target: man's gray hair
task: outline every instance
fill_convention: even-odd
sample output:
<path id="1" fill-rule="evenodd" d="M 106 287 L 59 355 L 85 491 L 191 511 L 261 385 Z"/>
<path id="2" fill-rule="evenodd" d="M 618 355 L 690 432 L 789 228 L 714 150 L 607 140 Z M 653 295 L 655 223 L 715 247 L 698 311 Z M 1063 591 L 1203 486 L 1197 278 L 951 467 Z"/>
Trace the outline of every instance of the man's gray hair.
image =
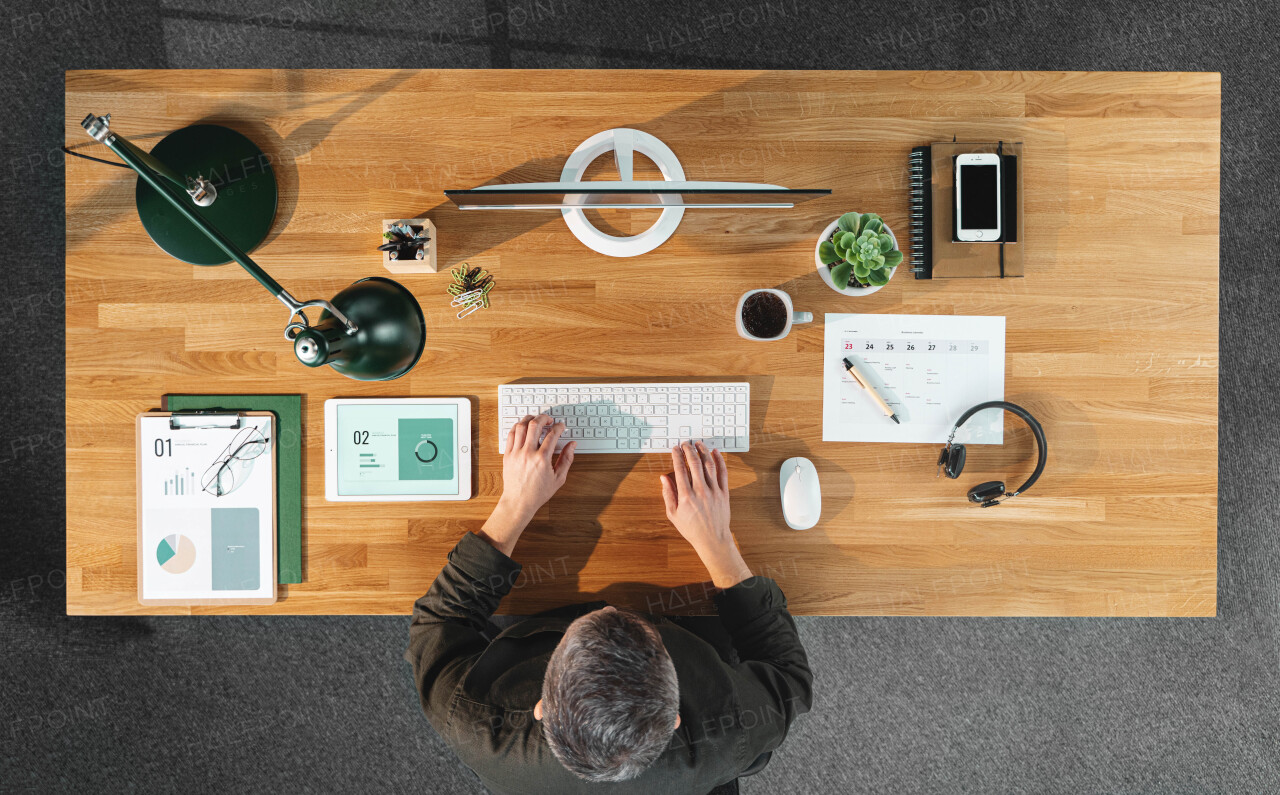
<path id="1" fill-rule="evenodd" d="M 574 621 L 553 653 L 546 670 L 542 693 L 542 727 L 554 756 L 571 772 L 589 782 L 625 781 L 637 777 L 664 752 L 673 734 L 679 707 L 679 689 L 674 666 L 655 626 L 641 615 L 627 610 L 605 609 L 592 612 Z"/>

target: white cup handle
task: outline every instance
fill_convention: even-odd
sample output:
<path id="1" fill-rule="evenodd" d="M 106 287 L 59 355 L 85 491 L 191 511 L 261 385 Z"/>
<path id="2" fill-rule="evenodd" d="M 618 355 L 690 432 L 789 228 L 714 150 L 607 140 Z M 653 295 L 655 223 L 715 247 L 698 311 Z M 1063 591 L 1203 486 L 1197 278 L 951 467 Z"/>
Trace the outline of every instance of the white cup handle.
<path id="1" fill-rule="evenodd" d="M 809 312 L 793 312 L 792 319 L 793 324 L 800 324 L 812 322 L 814 318 L 813 314 Z"/>

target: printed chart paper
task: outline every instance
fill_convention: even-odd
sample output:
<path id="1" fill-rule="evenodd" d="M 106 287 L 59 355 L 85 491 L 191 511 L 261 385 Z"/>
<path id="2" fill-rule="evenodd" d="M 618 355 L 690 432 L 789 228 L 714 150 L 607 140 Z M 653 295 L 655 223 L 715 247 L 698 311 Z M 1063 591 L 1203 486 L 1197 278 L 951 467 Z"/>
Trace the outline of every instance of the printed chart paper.
<path id="1" fill-rule="evenodd" d="M 240 427 L 171 428 L 168 415 L 141 419 L 139 468 L 141 504 L 139 572 L 141 600 L 206 602 L 271 599 L 275 597 L 274 536 L 274 454 L 273 426 L 269 417 L 244 417 Z"/>
<path id="2" fill-rule="evenodd" d="M 823 441 L 925 443 L 944 443 L 956 419 L 967 409 L 982 402 L 1004 399 L 1005 317 L 862 314 L 825 314 L 823 426 Z M 977 414 L 960 429 L 955 440 L 969 444 L 1000 444 L 1003 440 L 1003 413 L 995 409 Z M 896 413 L 902 425 L 895 424 L 845 370 L 841 359 L 848 358 Z"/>

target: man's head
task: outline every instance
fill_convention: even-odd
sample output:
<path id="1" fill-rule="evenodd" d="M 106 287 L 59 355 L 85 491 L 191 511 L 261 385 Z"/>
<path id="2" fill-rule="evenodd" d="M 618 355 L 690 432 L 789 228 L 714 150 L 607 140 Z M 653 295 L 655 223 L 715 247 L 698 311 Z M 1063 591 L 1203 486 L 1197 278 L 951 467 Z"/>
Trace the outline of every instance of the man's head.
<path id="1" fill-rule="evenodd" d="M 573 622 L 552 655 L 543 682 L 542 699 L 534 710 L 554 755 L 573 774 L 592 782 L 625 781 L 636 777 L 664 752 L 678 723 L 679 692 L 675 668 L 656 628 L 648 620 L 633 612 L 608 607 L 585 615 Z"/>

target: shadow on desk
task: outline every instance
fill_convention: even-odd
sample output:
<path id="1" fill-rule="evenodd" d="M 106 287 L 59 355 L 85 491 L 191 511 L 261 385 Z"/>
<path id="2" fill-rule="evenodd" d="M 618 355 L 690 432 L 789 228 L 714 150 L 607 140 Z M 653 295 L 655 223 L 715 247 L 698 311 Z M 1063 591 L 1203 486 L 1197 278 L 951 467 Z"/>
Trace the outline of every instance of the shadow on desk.
<path id="1" fill-rule="evenodd" d="M 567 157 L 583 140 L 608 128 L 630 127 L 654 134 L 674 149 L 689 181 L 715 181 L 766 182 L 779 180 L 777 166 L 798 155 L 796 139 L 715 148 L 713 155 L 698 158 L 699 145 L 706 146 L 708 120 L 724 115 L 726 96 L 768 90 L 769 75 L 754 76 L 653 117 L 627 118 L 623 112 L 597 117 L 566 117 L 563 132 L 551 141 L 534 136 L 531 143 L 510 142 L 505 148 L 465 159 L 461 163 L 435 164 L 429 187 L 443 189 L 468 189 L 482 185 L 559 181 Z M 403 211 L 403 217 L 431 217 L 442 240 L 439 268 L 455 267 L 545 224 L 555 223 L 567 246 L 587 251 L 564 227 L 561 212 L 555 209 L 518 211 L 460 210 L 447 198 L 429 207 Z M 695 209 L 685 213 L 680 226 L 687 242 L 728 256 L 790 247 L 797 234 L 814 237 L 821 227 L 796 233 L 793 219 L 767 209 L 731 210 Z M 638 233 L 658 219 L 659 209 L 641 210 L 586 211 L 590 222 L 608 235 L 625 236 Z M 618 179 L 611 158 L 602 156 L 589 167 L 584 179 Z M 658 169 L 642 155 L 635 157 L 635 179 L 662 179 Z M 738 229 L 759 231 L 761 226 L 777 226 L 779 234 L 755 234 L 746 239 L 731 233 Z M 745 108 L 739 113 L 759 115 L 757 110 Z M 504 168 L 499 174 L 491 171 L 496 162 Z M 810 188 L 823 186 L 794 184 L 786 187 Z M 812 182 L 800 173 L 795 179 Z"/>
<path id="2" fill-rule="evenodd" d="M 715 615 L 715 590 L 710 582 L 701 580 L 676 584 L 652 582 L 671 571 L 689 571 L 696 556 L 665 516 L 658 477 L 672 470 L 670 456 L 661 453 L 579 455 L 567 483 L 532 523 L 521 539 L 516 556 L 524 568 L 504 607 L 513 613 L 528 615 L 573 604 L 599 601 L 658 615 Z M 801 577 L 812 578 L 811 561 L 820 560 L 822 566 L 856 571 L 858 563 L 826 540 L 823 523 L 808 531 L 791 531 L 782 517 L 778 474 L 783 460 L 798 455 L 810 458 L 821 473 L 824 493 L 823 517 L 841 515 L 855 495 L 852 476 L 833 462 L 815 453 L 799 435 L 800 425 L 792 418 L 774 416 L 770 409 L 775 376 L 748 376 L 752 390 L 752 429 L 749 453 L 726 455 L 730 467 L 731 503 L 736 539 L 752 572 L 778 581 L 785 594 L 789 581 L 800 587 Z M 614 573 L 618 581 L 601 586 L 587 572 L 589 567 Z M 602 538 L 605 523 L 613 528 L 607 541 Z"/>
<path id="3" fill-rule="evenodd" d="M 277 204 L 276 215 L 268 235 L 255 250 L 268 245 L 280 235 L 292 220 L 299 194 L 298 162 L 310 163 L 313 153 L 320 149 L 323 157 L 324 144 L 337 126 L 414 75 L 416 70 L 398 71 L 367 88 L 326 98 L 311 105 L 338 103 L 329 113 L 312 118 L 282 136 L 266 121 L 277 113 L 277 109 L 244 101 L 229 102 L 189 124 L 216 124 L 235 130 L 248 138 L 261 149 L 274 173 L 277 185 Z M 73 217 L 85 209 L 132 208 L 133 175 L 126 181 L 112 181 L 73 208 L 68 208 L 68 217 Z M 233 193 L 235 182 L 249 171 L 261 168 L 261 164 L 228 163 L 219 175 L 209 175 L 221 193 Z M 134 132 L 129 119 L 120 119 L 120 133 L 147 150 L 174 130 Z M 295 97 L 303 94 L 307 71 L 289 70 L 284 73 L 288 86 L 284 96 Z M 90 236 L 78 236 L 68 240 L 68 254 L 94 237 Z M 71 147 L 75 150 L 101 148 L 95 141 Z M 290 110 L 307 108 L 307 102 Z"/>
<path id="4" fill-rule="evenodd" d="M 414 164 L 411 195 L 435 195 L 440 200 L 427 209 L 387 207 L 381 216 L 431 217 L 441 238 L 441 268 L 453 267 L 548 223 L 561 225 L 557 232 L 569 237 L 558 211 L 462 211 L 442 195 L 443 189 L 518 182 L 558 181 L 567 156 L 585 139 L 609 127 L 632 127 L 656 134 L 680 153 L 688 180 L 778 181 L 778 166 L 798 156 L 796 139 L 730 146 L 720 145 L 699 157 L 698 141 L 707 141 L 707 119 L 723 116 L 726 97 L 769 91 L 769 75 L 759 75 L 688 102 L 656 117 L 628 118 L 625 110 L 598 118 L 570 118 L 565 130 L 552 141 L 534 134 L 524 145 L 519 142 L 462 159 L 450 154 L 444 162 L 435 161 L 428 145 Z M 285 70 L 283 95 L 289 98 L 288 113 L 304 112 L 314 116 L 283 135 L 271 123 L 282 112 L 279 106 L 255 101 L 253 94 L 243 95 L 190 122 L 218 124 L 239 131 L 261 148 L 275 171 L 279 194 L 276 220 L 260 248 L 274 241 L 292 221 L 299 195 L 298 162 L 341 166 L 340 154 L 326 145 L 339 125 L 421 73 L 417 70 L 399 70 L 369 85 L 311 101 L 295 101 L 306 93 L 308 80 L 325 80 L 304 70 Z M 694 210 L 684 217 L 681 227 L 690 243 L 729 255 L 789 246 L 797 235 L 812 236 L 818 229 L 795 232 L 793 220 L 770 210 L 748 211 Z M 132 179 L 111 181 L 67 212 L 73 218 L 83 210 L 112 213 L 101 221 L 105 226 L 132 208 Z M 591 210 L 588 217 L 604 231 L 618 236 L 636 233 L 648 225 L 649 212 L 639 212 L 634 219 Z M 141 131 L 125 118 L 120 120 L 122 134 L 147 147 L 173 130 Z M 654 166 L 641 157 L 636 166 L 636 178 L 659 178 Z M 598 158 L 587 178 L 596 178 L 612 168 L 608 158 Z M 759 229 L 776 225 L 778 234 L 739 236 L 731 232 Z M 71 252 L 86 244 L 92 235 L 81 235 L 68 240 Z M 395 174 L 364 173 L 363 180 L 395 179 Z M 745 118 L 759 114 L 757 109 L 745 107 L 738 112 Z M 72 145 L 77 150 L 99 146 L 89 141 Z M 799 173 L 793 179 L 812 181 Z"/>
<path id="5" fill-rule="evenodd" d="M 612 501 L 621 484 L 641 458 L 641 454 L 611 454 L 578 457 L 567 483 L 530 524 L 521 537 L 517 557 L 524 569 L 511 590 L 519 601 L 538 606 L 521 612 L 539 612 L 545 609 L 606 598 L 584 589 L 581 584 L 581 574 L 597 550 L 603 534 L 602 514 Z M 550 604 L 536 594 L 541 589 L 555 590 L 558 604 Z M 583 465 L 583 458 L 591 458 L 588 465 Z M 565 511 L 566 503 L 573 506 Z"/>

